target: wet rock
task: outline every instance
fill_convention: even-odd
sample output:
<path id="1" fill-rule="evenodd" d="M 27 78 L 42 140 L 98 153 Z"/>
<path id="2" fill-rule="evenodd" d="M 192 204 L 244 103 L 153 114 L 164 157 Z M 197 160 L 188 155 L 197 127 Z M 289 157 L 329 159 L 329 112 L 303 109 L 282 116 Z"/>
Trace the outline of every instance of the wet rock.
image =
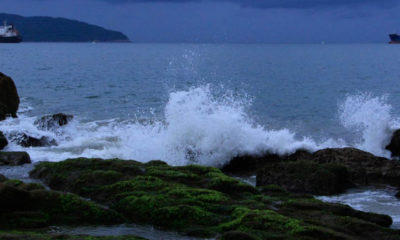
<path id="1" fill-rule="evenodd" d="M 246 233 L 245 233 L 238 231 L 230 231 L 225 233 L 217 240 L 256 240 L 258 239 L 254 237 Z"/>
<path id="2" fill-rule="evenodd" d="M 14 142 L 24 147 L 40 147 L 53 146 L 57 146 L 57 142 L 53 139 L 46 136 L 43 136 L 39 138 L 36 138 L 28 135 L 24 133 L 14 133 L 10 134 L 10 139 Z"/>
<path id="3" fill-rule="evenodd" d="M 346 167 L 349 173 L 351 182 L 358 185 L 383 184 L 388 184 L 396 186 L 400 186 L 400 162 L 398 161 L 391 160 L 381 157 L 377 157 L 370 153 L 353 148 L 334 148 L 330 149 L 324 149 L 313 153 L 311 161 L 318 163 L 332 163 L 341 165 Z"/>
<path id="4" fill-rule="evenodd" d="M 398 198 L 400 198 L 400 190 L 395 196 Z"/>
<path id="5" fill-rule="evenodd" d="M 22 140 L 18 143 L 22 146 L 25 147 L 38 147 L 53 146 L 57 146 L 57 144 L 55 140 L 45 136 L 43 136 L 40 138 L 35 138 L 24 134 Z"/>
<path id="6" fill-rule="evenodd" d="M 26 211 L 29 207 L 31 203 L 30 200 L 29 192 L 27 191 L 6 185 L 7 184 L 0 183 L 0 213 L 18 211 Z"/>
<path id="7" fill-rule="evenodd" d="M 305 150 L 297 150 L 294 154 L 286 155 L 281 156 L 277 154 L 266 153 L 262 155 L 243 155 L 233 158 L 230 162 L 223 166 L 221 170 L 224 172 L 236 175 L 247 176 L 256 175 L 257 171 L 261 169 L 266 165 L 273 163 L 285 161 L 294 161 L 300 158 L 303 159 L 311 158 L 312 154 Z"/>
<path id="8" fill-rule="evenodd" d="M 391 152 L 392 157 L 399 157 L 400 155 L 400 129 L 398 130 L 396 130 L 393 134 L 390 143 L 384 148 Z"/>
<path id="9" fill-rule="evenodd" d="M 36 232 L 32 232 L 32 230 L 28 231 L 0 231 L 0 239 L 3 240 L 145 240 L 147 239 L 131 235 L 127 236 L 98 236 L 76 235 L 72 235 L 52 233 L 43 233 L 43 231 Z"/>
<path id="10" fill-rule="evenodd" d="M 273 184 L 283 187 L 286 190 L 296 193 L 307 193 L 321 195 L 328 195 L 341 193 L 351 186 L 348 173 L 346 168 L 342 166 L 333 164 L 320 164 L 311 162 L 300 161 L 296 162 L 288 162 L 272 163 L 267 166 L 257 174 L 257 186 L 265 186 Z"/>
<path id="11" fill-rule="evenodd" d="M 57 113 L 59 114 L 55 114 L 46 116 L 44 116 L 33 123 L 38 126 L 39 129 L 46 130 L 53 130 L 61 126 L 63 126 L 69 123 L 73 118 L 73 117 L 74 116 L 61 113 Z"/>
<path id="12" fill-rule="evenodd" d="M 6 138 L 2 132 L 0 130 L 0 150 L 4 149 L 8 144 L 8 142 Z"/>
<path id="13" fill-rule="evenodd" d="M 15 166 L 26 164 L 31 162 L 30 156 L 25 152 L 0 152 L 0 165 L 4 165 Z"/>
<path id="14" fill-rule="evenodd" d="M 395 186 L 400 186 L 400 161 L 391 160 L 381 157 L 374 156 L 373 154 L 354 148 L 327 148 L 311 153 L 301 150 L 291 155 L 281 156 L 271 154 L 267 154 L 262 156 L 244 156 L 231 159 L 233 160 L 221 169 L 226 172 L 237 175 L 256 175 L 257 172 L 272 163 L 301 161 L 317 163 L 323 164 L 328 163 L 340 165 L 346 168 L 348 172 L 350 181 L 353 185 L 389 184 Z"/>
<path id="15" fill-rule="evenodd" d="M 18 180 L 8 180 L 0 184 L 0 229 L 21 228 L 39 228 L 49 226 L 54 224 L 71 225 L 77 225 L 102 224 L 114 224 L 123 222 L 124 220 L 120 215 L 115 212 L 83 199 L 75 195 L 46 190 L 41 185 L 33 183 L 26 184 Z"/>
<path id="16" fill-rule="evenodd" d="M 15 84 L 11 78 L 7 76 L 0 72 L 0 120 L 4 120 L 7 115 L 11 115 L 13 117 L 17 117 L 16 113 L 18 109 L 20 101 L 19 98 Z"/>

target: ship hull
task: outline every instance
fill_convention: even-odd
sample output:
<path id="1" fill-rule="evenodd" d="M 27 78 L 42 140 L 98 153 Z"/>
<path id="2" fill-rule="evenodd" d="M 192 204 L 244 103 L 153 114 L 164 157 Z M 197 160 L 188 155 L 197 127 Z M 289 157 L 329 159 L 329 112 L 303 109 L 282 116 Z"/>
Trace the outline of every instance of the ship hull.
<path id="1" fill-rule="evenodd" d="M 1 37 L 0 35 L 0 43 L 18 43 L 22 42 L 22 38 L 20 36 L 6 37 Z"/>

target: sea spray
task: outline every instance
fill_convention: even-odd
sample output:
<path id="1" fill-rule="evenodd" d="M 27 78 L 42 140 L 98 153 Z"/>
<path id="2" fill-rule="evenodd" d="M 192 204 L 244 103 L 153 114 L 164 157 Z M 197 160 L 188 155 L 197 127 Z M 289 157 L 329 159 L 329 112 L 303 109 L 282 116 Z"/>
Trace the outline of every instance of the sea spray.
<path id="1" fill-rule="evenodd" d="M 339 114 L 342 125 L 352 132 L 359 135 L 360 139 L 354 143 L 355 147 L 372 153 L 379 156 L 391 157 L 390 156 L 389 152 L 385 150 L 385 146 L 389 143 L 391 135 L 395 128 L 399 127 L 399 121 L 392 114 L 392 106 L 387 103 L 387 96 L 382 96 L 378 97 L 368 93 L 362 93 L 352 96 L 348 96 L 339 108 Z"/>
<path id="2" fill-rule="evenodd" d="M 205 85 L 183 91 L 171 92 L 168 101 L 165 106 L 162 118 L 137 118 L 129 120 L 111 119 L 99 121 L 85 121 L 78 116 L 67 125 L 54 130 L 46 131 L 38 129 L 34 122 L 37 117 L 29 117 L 22 113 L 18 119 L 8 119 L 0 123 L 0 130 L 8 135 L 16 131 L 22 131 L 36 137 L 47 136 L 57 141 L 58 146 L 34 148 L 24 148 L 11 142 L 6 150 L 28 151 L 34 161 L 61 161 L 68 158 L 86 157 L 133 159 L 138 161 L 163 160 L 172 165 L 200 164 L 214 166 L 221 166 L 234 157 L 241 154 L 262 154 L 266 152 L 281 154 L 290 154 L 299 149 L 314 151 L 324 148 L 335 147 L 355 146 L 380 156 L 387 156 L 388 152 L 384 150 L 384 145 L 389 141 L 391 133 L 398 124 L 396 119 L 391 114 L 391 106 L 386 103 L 386 97 L 373 97 L 367 94 L 348 96 L 339 109 L 341 123 L 351 131 L 358 133 L 361 137 L 353 142 L 345 142 L 341 139 L 326 139 L 322 141 L 317 141 L 311 137 L 300 136 L 288 128 L 272 129 L 265 125 L 258 124 L 248 112 L 251 102 L 247 97 L 235 95 L 231 90 L 222 95 L 220 91 L 214 91 L 209 85 Z"/>
<path id="3" fill-rule="evenodd" d="M 294 152 L 298 148 L 313 150 L 318 149 L 318 145 L 310 138 L 297 138 L 296 134 L 287 129 L 271 130 L 254 122 L 246 112 L 246 108 L 252 102 L 245 98 L 236 97 L 231 93 L 216 96 L 208 85 L 183 91 L 172 92 L 164 110 L 164 116 L 162 120 L 144 121 L 133 120 L 125 121 L 114 119 L 102 121 L 83 122 L 77 117 L 69 124 L 60 128 L 53 132 L 40 130 L 33 124 L 36 118 L 20 115 L 20 119 L 10 119 L 0 124 L 0 129 L 5 131 L 6 135 L 14 131 L 23 131 L 34 136 L 48 136 L 57 140 L 59 146 L 35 148 L 23 148 L 14 144 L 10 145 L 10 150 L 25 150 L 29 152 L 33 161 L 58 161 L 74 157 L 91 157 L 132 159 L 143 161 L 158 159 L 164 160 L 173 165 L 183 165 L 193 163 L 216 166 L 222 165 L 238 154 L 259 154 L 267 151 L 281 154 Z"/>

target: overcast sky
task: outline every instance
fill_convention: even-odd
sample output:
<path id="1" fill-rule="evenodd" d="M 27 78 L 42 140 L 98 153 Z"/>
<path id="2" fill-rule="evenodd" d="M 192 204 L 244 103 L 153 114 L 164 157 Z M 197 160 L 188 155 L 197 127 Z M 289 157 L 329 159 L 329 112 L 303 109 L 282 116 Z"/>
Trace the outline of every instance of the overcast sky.
<path id="1" fill-rule="evenodd" d="M 71 18 L 102 26 L 106 28 L 122 31 L 134 42 L 256 42 L 279 43 L 352 42 L 385 42 L 389 40 L 387 34 L 393 32 L 400 32 L 400 0 L 0 0 L 0 12 L 17 14 L 25 16 L 47 16 Z"/>

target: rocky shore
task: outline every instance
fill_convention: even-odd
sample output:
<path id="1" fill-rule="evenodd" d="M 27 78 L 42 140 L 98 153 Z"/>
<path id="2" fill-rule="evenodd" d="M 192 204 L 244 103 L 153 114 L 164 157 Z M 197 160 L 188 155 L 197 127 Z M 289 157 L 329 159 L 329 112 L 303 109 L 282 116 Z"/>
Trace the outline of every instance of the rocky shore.
<path id="1" fill-rule="evenodd" d="M 40 183 L 29 183 L 0 176 L 0 239 L 77 239 L 144 239 L 136 236 L 103 237 L 83 236 L 72 236 L 47 232 L 50 226 L 91 226 L 130 223 L 150 225 L 162 230 L 178 232 L 183 235 L 224 240 L 299 239 L 309 240 L 326 239 L 375 239 L 400 240 L 400 230 L 391 229 L 392 220 L 389 216 L 359 211 L 345 205 L 321 202 L 312 195 L 328 195 L 341 193 L 350 188 L 375 185 L 389 185 L 400 188 L 400 162 L 376 156 L 354 148 L 324 149 L 312 153 L 304 150 L 284 156 L 268 153 L 258 156 L 244 155 L 238 156 L 220 169 L 201 165 L 171 166 L 161 160 L 142 163 L 133 160 L 76 158 L 58 162 L 38 162 L 29 174 Z M 5 137 L 0 131 L 0 165 L 14 166 L 31 163 L 29 155 L 24 152 L 6 152 L 9 141 L 25 146 L 33 147 L 58 144 L 52 139 L 34 138 L 21 132 Z M 11 96 L 6 98 L 0 98 L 0 118 L 16 117 L 19 101 L 17 91 L 11 78 L 0 73 L 0 96 Z M 67 124 L 73 117 L 62 113 L 40 118 L 35 124 L 44 129 L 57 128 Z M 400 131 L 396 131 L 388 148 L 395 158 L 400 153 Z M 256 187 L 239 181 L 236 176 L 256 176 Z"/>

